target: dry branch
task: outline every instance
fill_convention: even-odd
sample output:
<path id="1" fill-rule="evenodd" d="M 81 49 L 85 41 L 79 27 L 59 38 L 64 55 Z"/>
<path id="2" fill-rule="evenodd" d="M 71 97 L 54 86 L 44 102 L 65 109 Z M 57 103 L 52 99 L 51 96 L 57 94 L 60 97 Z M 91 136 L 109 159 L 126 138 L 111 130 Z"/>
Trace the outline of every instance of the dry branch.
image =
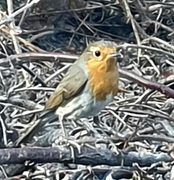
<path id="1" fill-rule="evenodd" d="M 172 159 L 168 154 L 164 153 L 155 154 L 151 153 L 147 153 L 127 152 L 126 153 L 122 152 L 117 154 L 110 151 L 106 149 L 96 149 L 88 147 L 82 146 L 80 147 L 80 151 L 75 147 L 69 148 L 71 147 L 65 146 L 61 146 L 57 147 L 27 147 L 19 148 L 1 149 L 0 152 L 0 164 L 22 164 L 26 161 L 38 163 L 50 163 L 48 162 L 54 163 L 52 162 L 61 163 L 70 163 L 95 166 L 100 165 L 118 166 L 122 164 L 122 166 L 131 166 L 135 163 L 137 163 L 141 166 L 150 166 L 154 163 L 156 163 L 162 161 L 166 162 L 170 162 L 173 160 Z"/>

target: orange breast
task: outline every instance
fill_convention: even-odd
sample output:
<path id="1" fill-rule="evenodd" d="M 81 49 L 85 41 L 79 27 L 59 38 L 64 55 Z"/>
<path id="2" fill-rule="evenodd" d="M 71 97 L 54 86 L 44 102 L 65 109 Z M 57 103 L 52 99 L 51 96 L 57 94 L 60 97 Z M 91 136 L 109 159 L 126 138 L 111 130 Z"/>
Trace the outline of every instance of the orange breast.
<path id="1" fill-rule="evenodd" d="M 96 97 L 96 100 L 105 100 L 107 95 L 112 94 L 114 97 L 117 93 L 118 91 L 118 78 L 119 78 L 117 65 L 115 60 L 112 58 L 102 61 L 97 61 L 94 59 L 89 60 L 87 63 L 87 67 L 89 74 L 89 84 L 92 90 L 93 96 Z"/>

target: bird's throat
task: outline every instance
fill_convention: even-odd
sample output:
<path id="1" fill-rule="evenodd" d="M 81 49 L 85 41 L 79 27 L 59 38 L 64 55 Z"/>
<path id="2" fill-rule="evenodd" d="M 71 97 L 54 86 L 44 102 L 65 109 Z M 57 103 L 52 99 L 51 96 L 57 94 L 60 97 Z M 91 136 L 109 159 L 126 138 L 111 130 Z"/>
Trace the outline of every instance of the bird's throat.
<path id="1" fill-rule="evenodd" d="M 106 99 L 108 95 L 112 94 L 114 96 L 117 94 L 118 90 L 118 69 L 116 63 L 114 59 L 107 59 L 109 60 L 102 61 L 100 62 L 91 60 L 87 62 L 87 67 L 89 74 L 89 86 L 91 87 L 93 96 L 95 96 L 97 100 L 104 100 Z M 94 62 L 91 62 L 92 61 Z"/>

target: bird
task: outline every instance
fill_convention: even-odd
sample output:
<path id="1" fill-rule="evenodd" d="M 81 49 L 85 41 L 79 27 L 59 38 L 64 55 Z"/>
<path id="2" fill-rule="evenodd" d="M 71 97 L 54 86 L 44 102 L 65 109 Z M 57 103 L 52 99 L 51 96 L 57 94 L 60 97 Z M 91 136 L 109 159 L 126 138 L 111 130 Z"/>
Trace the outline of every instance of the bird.
<path id="1" fill-rule="evenodd" d="M 84 51 L 79 57 L 71 66 L 63 78 L 60 82 L 55 90 L 48 99 L 48 101 L 46 102 L 44 111 L 47 112 L 43 116 L 34 126 L 29 129 L 28 134 L 37 129 L 38 126 L 42 127 L 56 117 L 58 117 L 61 127 L 63 135 L 66 136 L 63 123 L 64 118 L 66 119 L 70 119 L 75 121 L 82 118 L 86 118 L 92 116 L 96 116 L 100 111 L 104 109 L 106 105 L 113 101 L 114 96 L 116 96 L 119 90 L 118 86 L 119 82 L 119 75 L 117 63 L 117 58 L 119 54 L 117 49 L 117 45 L 115 42 L 111 41 L 100 40 L 89 44 Z M 25 138 L 21 138 L 17 144 L 18 144 Z"/>
<path id="2" fill-rule="evenodd" d="M 117 58 L 118 54 L 117 49 L 117 45 L 115 42 L 102 40 L 89 44 L 85 50 L 72 66 L 71 66 L 66 74 L 60 83 L 50 97 L 46 103 L 45 110 L 50 110 L 55 109 L 55 113 L 59 118 L 60 123 L 64 136 L 65 132 L 63 126 L 63 118 L 74 120 L 87 117 L 96 115 L 107 105 L 112 101 L 114 97 L 118 92 L 118 86 L 119 76 L 117 64 Z"/>

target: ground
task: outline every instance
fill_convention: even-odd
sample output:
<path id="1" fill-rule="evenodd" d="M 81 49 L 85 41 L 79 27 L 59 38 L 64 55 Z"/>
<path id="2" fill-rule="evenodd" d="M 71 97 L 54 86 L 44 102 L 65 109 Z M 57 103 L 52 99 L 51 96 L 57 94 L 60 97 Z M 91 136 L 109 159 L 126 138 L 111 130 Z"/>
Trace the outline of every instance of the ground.
<path id="1" fill-rule="evenodd" d="M 86 179 L 104 179 L 108 178 L 115 179 L 120 179 L 124 178 L 131 179 L 137 178 L 142 179 L 174 179 L 172 160 L 174 128 L 173 117 L 174 98 L 173 87 L 173 71 L 174 61 L 173 30 L 174 26 L 173 19 L 173 1 L 130 0 L 106 1 L 68 1 L 56 0 L 28 1 L 24 0 L 16 1 L 9 0 L 5 1 L 0 0 L 0 9 L 0 110 L 1 138 L 0 145 L 3 149 L 7 147 L 11 154 L 10 148 L 19 147 L 43 147 L 43 152 L 45 146 L 64 146 L 65 152 L 70 145 L 72 148 L 81 147 L 84 160 L 80 161 L 76 153 L 74 158 L 76 163 L 70 164 L 40 162 L 35 164 L 27 163 L 20 165 L 4 163 L 1 177 L 14 177 L 20 179 L 42 179 L 46 177 L 53 178 Z M 65 125 L 68 136 L 68 141 L 60 138 L 61 132 L 58 120 L 39 128 L 31 129 L 33 133 L 30 137 L 26 135 L 29 129 L 42 115 L 43 107 L 49 96 L 62 78 L 67 69 L 83 51 L 88 42 L 96 41 L 101 39 L 113 41 L 117 43 L 120 48 L 120 59 L 119 63 L 120 75 L 119 85 L 122 90 L 114 99 L 112 103 L 96 117 L 88 120 L 89 126 L 85 126 L 80 122 L 65 121 Z M 117 165 L 112 163 L 108 157 L 108 153 L 123 154 L 123 158 L 128 158 L 123 164 Z M 97 155 L 97 148 L 104 150 Z M 130 157 L 123 153 L 132 153 Z M 96 166 L 98 160 L 103 163 Z M 89 160 L 88 154 L 94 158 Z M 3 155 L 0 150 L 0 160 Z M 18 149 L 14 151 L 19 154 Z M 139 160 L 136 155 L 140 155 Z M 149 161 L 155 158 L 153 162 Z"/>

